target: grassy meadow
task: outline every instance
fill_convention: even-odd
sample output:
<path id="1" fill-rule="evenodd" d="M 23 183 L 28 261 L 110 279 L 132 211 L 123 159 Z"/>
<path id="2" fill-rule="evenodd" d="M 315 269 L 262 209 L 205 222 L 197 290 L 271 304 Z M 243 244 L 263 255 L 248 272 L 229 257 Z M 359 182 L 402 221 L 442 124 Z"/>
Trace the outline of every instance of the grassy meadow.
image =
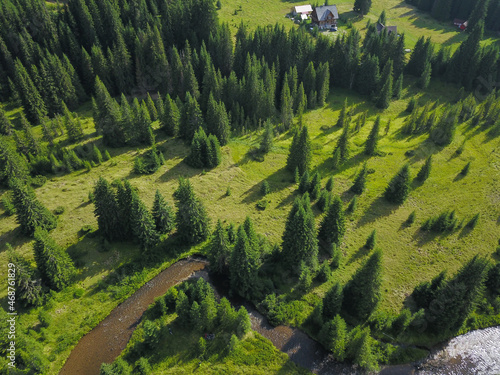
<path id="1" fill-rule="evenodd" d="M 365 160 L 373 171 L 368 177 L 367 190 L 359 197 L 356 211 L 348 216 L 347 230 L 342 247 L 343 257 L 340 268 L 334 271 L 332 281 L 322 284 L 315 283 L 307 294 L 301 295 L 290 286 L 280 291 L 288 296 L 290 311 L 296 312 L 290 319 L 289 324 L 301 326 L 336 279 L 345 283 L 369 255 L 363 247 L 368 235 L 376 228 L 379 246 L 383 251 L 383 298 L 378 309 L 392 313 L 400 312 L 407 297 L 418 283 L 429 280 L 445 268 L 451 275 L 475 254 L 491 256 L 500 238 L 500 138 L 490 138 L 487 133 L 470 127 L 468 122 L 460 125 L 453 143 L 446 147 L 437 147 L 426 140 L 426 136 L 410 137 L 401 135 L 400 129 L 407 115 L 404 111 L 411 97 L 417 97 L 421 104 L 429 100 L 445 103 L 454 99 L 458 87 L 432 81 L 429 89 L 423 92 L 415 87 L 412 79 L 407 77 L 402 99 L 392 102 L 389 109 L 381 112 L 366 98 L 344 90 L 332 89 L 326 105 L 322 108 L 306 112 L 302 120 L 309 128 L 313 149 L 312 169 L 321 172 L 323 186 L 331 175 L 335 179 L 333 192 L 341 197 L 346 208 L 353 195 L 347 191 Z M 90 170 L 54 176 L 36 191 L 37 197 L 51 211 L 62 205 L 65 210 L 58 220 L 58 226 L 51 234 L 58 244 L 67 248 L 79 268 L 77 283 L 61 292 L 53 293 L 48 304 L 21 314 L 19 325 L 44 346 L 44 353 L 50 361 L 50 374 L 56 374 L 79 339 L 136 289 L 177 260 L 190 254 L 203 253 L 205 244 L 189 249 L 173 248 L 168 242 L 162 247 L 160 260 L 126 275 L 115 271 L 118 267 L 135 262 L 140 253 L 137 245 L 115 242 L 107 250 L 99 237 L 80 232 L 84 225 L 98 227 L 88 195 L 99 176 L 113 179 L 129 179 L 145 203 L 151 208 L 156 188 L 172 203 L 179 176 L 189 177 L 196 193 L 205 204 L 213 225 L 219 219 L 240 224 L 250 215 L 258 232 L 274 243 L 280 243 L 287 216 L 298 193 L 291 174 L 284 169 L 292 135 L 288 133 L 277 135 L 272 151 L 261 161 L 254 161 L 248 152 L 259 145 L 261 130 L 235 135 L 223 150 L 223 161 L 216 169 L 205 171 L 191 168 L 182 161 L 190 150 L 181 140 L 167 138 L 157 129 L 158 148 L 164 153 L 166 163 L 153 175 L 141 176 L 132 173 L 134 158 L 145 150 L 131 148 L 109 149 L 112 159 Z M 158 374 L 193 372 L 257 374 L 266 366 L 274 373 L 301 373 L 269 342 L 253 332 L 244 340 L 236 353 L 198 366 L 198 360 L 189 353 L 196 338 L 188 335 L 180 345 L 164 342 L 161 353 L 170 358 L 158 365 Z M 440 23 L 399 0 L 374 0 L 371 12 L 362 20 L 356 20 L 351 12 L 353 1 L 341 1 L 337 3 L 341 16 L 352 18 L 355 26 L 364 31 L 367 18 L 375 22 L 382 9 L 386 9 L 389 23 L 405 33 L 408 47 L 412 48 L 419 36 L 431 36 L 435 44 L 455 46 L 467 37 L 452 25 Z M 236 29 L 242 19 L 250 28 L 276 22 L 292 26 L 292 21 L 284 17 L 291 7 L 303 2 L 248 0 L 222 0 L 219 17 Z M 381 196 L 388 182 L 402 165 L 409 162 L 413 178 L 430 154 L 435 155 L 431 177 L 422 185 L 415 184 L 408 200 L 401 206 L 390 205 Z M 332 153 L 342 130 L 334 127 L 345 98 L 353 109 L 353 121 L 363 111 L 369 111 L 368 123 L 350 139 L 350 160 L 339 170 L 332 169 Z M 33 260 L 33 241 L 21 236 L 15 216 L 8 217 L 0 207 L 0 264 L 7 264 L 6 243 L 26 257 Z M 437 235 L 421 231 L 420 226 L 427 218 L 449 209 L 455 209 L 458 218 L 466 223 L 477 213 L 482 214 L 478 226 L 472 230 L 465 228 L 451 234 Z M 378 113 L 382 119 L 382 134 L 389 119 L 392 123 L 388 134 L 381 137 L 379 148 L 383 155 L 370 158 L 363 155 L 363 145 Z M 95 133 L 90 104 L 86 104 L 77 111 L 83 121 L 87 142 L 102 143 Z M 265 180 L 270 183 L 269 206 L 263 211 L 255 206 L 261 198 L 260 187 Z M 4 271 L 0 277 L 0 301 L 5 307 L 7 290 L 6 275 Z M 47 328 L 41 328 L 39 314 L 43 310 L 53 320 Z M 16 123 L 20 109 L 6 106 L 7 114 Z M 409 227 L 404 224 L 411 211 L 416 211 L 416 222 Z M 259 358 L 244 364 L 240 359 L 251 352 Z M 470 173 L 464 177 L 458 175 L 467 162 L 471 162 Z M 320 211 L 314 208 L 318 226 L 322 217 Z M 483 43 L 498 43 L 497 39 L 489 37 Z M 460 155 L 456 151 L 463 144 L 465 149 Z M 34 134 L 42 135 L 39 125 Z M 233 194 L 225 196 L 228 186 Z M 338 33 L 347 30 L 344 24 Z"/>
<path id="2" fill-rule="evenodd" d="M 456 49 L 461 42 L 467 38 L 467 33 L 462 32 L 450 22 L 440 22 L 431 17 L 430 14 L 421 11 L 401 0 L 373 0 L 370 12 L 363 18 L 353 11 L 354 0 L 329 1 L 336 5 L 341 19 L 338 32 L 323 32 L 329 37 L 335 38 L 342 33 L 348 32 L 347 20 L 351 21 L 354 27 L 361 31 L 363 36 L 366 31 L 367 21 L 376 22 L 381 12 L 386 11 L 388 25 L 398 27 L 398 32 L 405 34 L 407 48 L 412 48 L 421 36 L 430 37 L 437 46 L 451 46 L 452 50 Z M 221 21 L 228 22 L 235 32 L 242 21 L 250 30 L 260 26 L 278 23 L 290 28 L 294 25 L 293 21 L 284 16 L 295 6 L 315 3 L 314 1 L 282 0 L 221 0 L 222 6 L 218 13 Z M 499 43 L 496 35 L 487 35 L 483 42 L 484 45 Z M 319 0 L 318 4 L 324 3 Z"/>

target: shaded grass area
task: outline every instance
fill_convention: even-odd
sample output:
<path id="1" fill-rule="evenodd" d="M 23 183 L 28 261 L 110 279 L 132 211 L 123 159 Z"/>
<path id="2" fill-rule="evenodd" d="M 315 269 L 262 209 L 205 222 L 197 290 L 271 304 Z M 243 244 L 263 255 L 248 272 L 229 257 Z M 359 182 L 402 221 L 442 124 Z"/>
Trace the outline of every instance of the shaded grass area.
<path id="1" fill-rule="evenodd" d="M 201 359 L 197 351 L 198 341 L 203 335 L 181 327 L 175 320 L 177 314 L 173 313 L 157 319 L 156 323 L 161 327 L 161 338 L 154 348 L 147 350 L 145 356 L 151 365 L 153 374 L 182 374 L 189 373 L 212 374 L 297 374 L 309 374 L 311 373 L 296 366 L 286 355 L 275 348 L 271 342 L 253 330 L 241 340 L 233 351 L 229 351 L 228 346 L 230 335 L 226 332 L 216 332 L 214 340 L 206 340 L 207 344 L 205 358 Z M 141 347 L 144 335 L 143 322 L 141 322 L 121 356 L 132 363 L 138 359 L 137 348 Z"/>

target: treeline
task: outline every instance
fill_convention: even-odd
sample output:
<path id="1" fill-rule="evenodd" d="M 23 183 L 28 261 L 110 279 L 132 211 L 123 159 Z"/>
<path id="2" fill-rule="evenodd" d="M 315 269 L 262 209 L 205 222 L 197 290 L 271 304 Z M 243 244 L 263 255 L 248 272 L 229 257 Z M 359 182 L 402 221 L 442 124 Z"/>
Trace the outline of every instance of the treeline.
<path id="1" fill-rule="evenodd" d="M 439 20 L 444 21 L 450 20 L 457 18 L 468 22 L 468 28 L 474 27 L 480 18 L 485 18 L 486 27 L 490 30 L 495 31 L 500 30 L 500 2 L 493 0 L 407 0 L 405 1 L 413 5 L 424 11 L 430 12 L 433 17 Z"/>

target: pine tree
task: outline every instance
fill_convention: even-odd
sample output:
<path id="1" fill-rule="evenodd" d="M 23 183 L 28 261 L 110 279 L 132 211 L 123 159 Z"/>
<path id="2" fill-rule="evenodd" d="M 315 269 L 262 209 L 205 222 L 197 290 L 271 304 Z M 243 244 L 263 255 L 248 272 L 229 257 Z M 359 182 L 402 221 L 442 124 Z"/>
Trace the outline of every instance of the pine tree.
<path id="1" fill-rule="evenodd" d="M 165 131 L 167 135 L 172 136 L 176 136 L 179 130 L 180 116 L 179 108 L 177 106 L 174 100 L 173 101 L 168 93 L 165 99 L 163 114 L 160 120 L 161 127 Z"/>
<path id="2" fill-rule="evenodd" d="M 348 339 L 347 328 L 345 321 L 341 317 L 340 315 L 336 315 L 333 319 L 329 321 L 324 324 L 320 333 L 319 334 L 321 341 L 325 347 L 333 353 L 334 358 L 338 361 L 342 362 L 345 358 L 345 353 Z"/>
<path id="3" fill-rule="evenodd" d="M 372 1 L 370 0 L 355 0 L 354 5 L 354 11 L 359 13 L 363 16 L 367 14 L 370 10 Z"/>
<path id="4" fill-rule="evenodd" d="M 15 64 L 15 78 L 17 89 L 20 95 L 22 103 L 29 121 L 35 124 L 39 124 L 47 113 L 47 110 L 45 104 L 39 91 L 33 82 L 30 76 L 19 59 L 16 59 Z"/>
<path id="5" fill-rule="evenodd" d="M 325 186 L 325 190 L 331 192 L 333 190 L 334 182 L 332 175 L 327 181 L 326 185 Z"/>
<path id="6" fill-rule="evenodd" d="M 43 303 L 43 299 L 42 288 L 40 276 L 35 268 L 31 266 L 30 262 L 12 249 L 8 243 L 7 248 L 8 263 L 14 264 L 16 269 L 16 278 L 15 282 L 17 298 L 25 307 L 32 306 L 37 306 Z"/>
<path id="7" fill-rule="evenodd" d="M 347 98 L 345 100 L 337 121 L 336 126 L 344 129 L 350 122 L 350 118 L 348 106 L 347 102 Z"/>
<path id="8" fill-rule="evenodd" d="M 445 21 L 449 19 L 452 5 L 452 0 L 436 0 L 432 8 L 432 12 L 431 13 L 433 17 L 441 21 Z"/>
<path id="9" fill-rule="evenodd" d="M 377 116 L 376 120 L 370 133 L 365 144 L 365 146 L 364 153 L 369 156 L 372 156 L 377 154 L 379 136 L 380 128 L 380 123 L 381 121 L 380 116 Z"/>
<path id="10" fill-rule="evenodd" d="M 92 159 L 95 163 L 100 164 L 102 163 L 103 159 L 102 155 L 98 147 L 94 144 L 92 150 Z"/>
<path id="11" fill-rule="evenodd" d="M 52 289 L 57 290 L 61 290 L 65 287 L 70 284 L 76 272 L 74 265 L 68 254 L 61 247 L 60 248 L 44 229 L 37 228 L 34 234 L 35 239 L 34 248 L 34 257 L 43 281 Z"/>
<path id="12" fill-rule="evenodd" d="M 424 66 L 424 70 L 417 83 L 418 87 L 422 89 L 427 89 L 429 85 L 431 77 L 432 69 L 432 67 L 430 61 L 427 61 Z"/>
<path id="13" fill-rule="evenodd" d="M 432 167 L 432 155 L 426 159 L 426 160 L 424 164 L 418 173 L 416 179 L 421 182 L 423 182 L 427 180 L 430 175 Z"/>
<path id="14" fill-rule="evenodd" d="M 300 180 L 298 190 L 300 194 L 303 194 L 309 191 L 310 181 L 310 177 L 308 171 L 306 171 L 300 178 Z"/>
<path id="15" fill-rule="evenodd" d="M 179 187 L 174 193 L 175 204 L 177 208 L 176 221 L 177 232 L 181 240 L 188 244 L 195 244 L 203 241 L 209 236 L 209 219 L 204 206 L 200 200 L 196 197 L 193 189 L 189 181 L 179 177 Z"/>
<path id="16" fill-rule="evenodd" d="M 289 155 L 287 159 L 287 170 L 294 171 L 297 167 L 301 175 L 309 170 L 310 165 L 311 161 L 311 144 L 308 132 L 307 126 L 304 126 L 301 131 L 296 133 L 292 141 Z"/>
<path id="17" fill-rule="evenodd" d="M 95 97 L 96 108 L 97 112 L 94 115 L 94 121 L 96 125 L 96 129 L 103 134 L 103 140 L 104 144 L 113 147 L 119 147 L 124 145 L 126 141 L 125 131 L 124 131 L 120 117 L 120 109 L 117 103 L 110 95 L 103 82 L 97 76 L 95 87 L 96 96 Z"/>
<path id="18" fill-rule="evenodd" d="M 115 194 L 110 184 L 104 178 L 100 177 L 96 183 L 93 194 L 94 194 L 94 202 L 95 208 L 94 213 L 97 219 L 99 229 L 102 234 L 108 241 L 120 239 L 121 237 L 120 222 L 121 219 L 119 207 L 117 202 Z"/>
<path id="19" fill-rule="evenodd" d="M 155 224 L 156 231 L 161 234 L 168 234 L 174 229 L 175 217 L 173 210 L 169 203 L 165 199 L 157 189 L 156 191 L 154 201 L 152 209 L 152 216 L 154 220 Z"/>
<path id="20" fill-rule="evenodd" d="M 321 189 L 321 179 L 320 174 L 317 172 L 313 174 L 313 175 L 310 182 L 308 191 L 310 196 L 311 200 L 316 200 L 318 197 L 320 193 Z"/>
<path id="21" fill-rule="evenodd" d="M 270 120 L 269 119 L 265 121 L 264 131 L 262 135 L 259 149 L 262 153 L 267 154 L 271 149 L 273 145 L 274 131 L 273 126 Z"/>
<path id="22" fill-rule="evenodd" d="M 384 67 L 383 74 L 382 72 L 380 91 L 377 101 L 377 107 L 382 109 L 386 109 L 390 106 L 390 101 L 393 95 L 393 64 L 392 60 L 389 60 Z"/>
<path id="23" fill-rule="evenodd" d="M 316 77 L 317 83 L 316 81 L 316 86 L 318 94 L 317 97 L 317 102 L 318 106 L 322 107 L 325 103 L 329 93 L 330 79 L 330 70 L 328 61 L 320 64 L 318 68 Z"/>
<path id="24" fill-rule="evenodd" d="M 339 246 L 346 230 L 345 225 L 345 219 L 342 204 L 342 202 L 338 196 L 335 196 L 330 205 L 329 209 L 320 226 L 320 229 L 318 235 L 319 239 L 323 241 L 328 245 L 335 244 Z"/>
<path id="25" fill-rule="evenodd" d="M 344 289 L 344 299 L 343 308 L 352 316 L 360 320 L 365 320 L 376 307 L 381 297 L 380 294 L 382 263 L 382 254 L 380 250 L 376 250 L 364 265 L 360 267 L 346 285 Z"/>
<path id="26" fill-rule="evenodd" d="M 340 166 L 343 163 L 348 159 L 350 154 L 349 148 L 349 122 L 346 122 L 343 129 L 342 133 L 338 139 L 336 147 L 334 151 L 334 167 Z M 338 152 L 338 158 L 337 154 Z"/>
<path id="27" fill-rule="evenodd" d="M 473 10 L 470 16 L 467 21 L 467 30 L 473 30 L 476 25 L 481 21 L 486 21 L 487 14 L 488 12 L 488 7 L 490 4 L 490 0 L 478 0 L 475 5 Z"/>
<path id="28" fill-rule="evenodd" d="M 303 261 L 308 268 L 316 269 L 318 264 L 318 246 L 314 216 L 311 209 L 310 201 L 308 195 L 305 195 L 301 198 L 297 198 L 288 217 L 282 239 L 282 252 L 284 260 L 289 266 L 297 272 L 298 268 Z"/>
<path id="29" fill-rule="evenodd" d="M 82 139 L 84 135 L 81 123 L 77 116 L 76 118 L 71 114 L 63 100 L 61 103 L 63 110 L 64 120 L 64 125 L 66 129 L 66 133 L 69 141 L 73 143 L 78 141 Z"/>
<path id="30" fill-rule="evenodd" d="M 335 316 L 339 314 L 342 307 L 343 293 L 342 288 L 338 282 L 336 282 L 329 291 L 328 291 L 323 299 L 322 309 L 322 313 L 323 321 L 329 321 L 335 318 Z"/>
<path id="31" fill-rule="evenodd" d="M 302 114 L 307 108 L 307 97 L 305 93 L 304 88 L 303 82 L 301 82 L 296 95 L 293 102 L 294 104 L 294 112 L 298 115 Z"/>
<path id="32" fill-rule="evenodd" d="M 358 324 L 349 334 L 349 343 L 346 356 L 356 364 L 360 366 L 361 368 L 370 372 L 373 372 L 378 370 L 377 358 L 374 352 L 373 344 L 374 340 L 370 335 L 370 328 L 368 327 L 361 329 Z"/>
<path id="33" fill-rule="evenodd" d="M 285 130 L 287 130 L 291 128 L 293 121 L 293 101 L 288 84 L 285 80 L 283 87 L 281 95 L 281 121 Z"/>
<path id="34" fill-rule="evenodd" d="M 377 56 L 369 54 L 365 54 L 362 59 L 356 79 L 355 84 L 356 89 L 360 94 L 365 95 L 370 95 L 374 96 L 378 89 L 380 81 L 379 60 Z"/>
<path id="35" fill-rule="evenodd" d="M 398 172 L 393 178 L 388 185 L 385 191 L 384 196 L 388 201 L 392 203 L 401 204 L 405 202 L 410 192 L 411 186 L 411 181 L 409 165 L 405 164 Z"/>
<path id="36" fill-rule="evenodd" d="M 16 178 L 10 180 L 13 196 L 13 200 L 16 211 L 16 218 L 21 227 L 22 233 L 28 236 L 33 236 L 37 228 L 43 229 L 49 231 L 53 229 L 57 226 L 57 219 L 50 211 L 39 202 L 33 190 L 27 185 Z"/>
<path id="37" fill-rule="evenodd" d="M 10 135 L 12 134 L 12 130 L 13 128 L 11 123 L 4 110 L 0 107 L 0 134 L 6 135 Z"/>
<path id="38" fill-rule="evenodd" d="M 231 254 L 228 236 L 226 229 L 223 226 L 222 222 L 218 220 L 215 230 L 213 234 L 210 246 L 210 250 L 208 254 L 208 258 L 210 262 L 211 270 L 218 274 L 224 274 L 229 264 L 230 254 Z"/>
<path id="39" fill-rule="evenodd" d="M 186 100 L 183 107 L 180 124 L 181 125 L 179 131 L 181 137 L 187 141 L 191 141 L 193 138 L 195 133 L 200 127 L 204 127 L 205 124 L 201 110 L 195 97 L 193 97 L 188 91 L 186 94 Z"/>
<path id="40" fill-rule="evenodd" d="M 398 99 L 400 99 L 402 94 L 403 86 L 403 73 L 401 73 L 398 77 L 394 84 L 393 91 L 393 98 Z"/>
<path id="41" fill-rule="evenodd" d="M 251 330 L 251 321 L 248 313 L 245 307 L 241 306 L 238 310 L 238 312 L 236 318 L 236 332 L 239 338 L 241 338 Z"/>
<path id="42" fill-rule="evenodd" d="M 356 194 L 362 194 L 364 191 L 366 183 L 367 173 L 367 165 L 365 162 L 361 170 L 356 177 L 355 181 L 350 189 L 350 191 Z"/>
<path id="43" fill-rule="evenodd" d="M 207 128 L 207 132 L 216 136 L 222 146 L 228 143 L 230 130 L 229 120 L 224 103 L 222 102 L 217 103 L 214 98 L 211 92 L 210 93 L 207 104 L 206 120 Z"/>
<path id="44" fill-rule="evenodd" d="M 249 297 L 251 295 L 253 286 L 257 275 L 257 260 L 256 260 L 246 233 L 242 226 L 240 226 L 237 235 L 236 243 L 232 252 L 230 262 L 230 283 L 232 291 L 245 298 Z"/>

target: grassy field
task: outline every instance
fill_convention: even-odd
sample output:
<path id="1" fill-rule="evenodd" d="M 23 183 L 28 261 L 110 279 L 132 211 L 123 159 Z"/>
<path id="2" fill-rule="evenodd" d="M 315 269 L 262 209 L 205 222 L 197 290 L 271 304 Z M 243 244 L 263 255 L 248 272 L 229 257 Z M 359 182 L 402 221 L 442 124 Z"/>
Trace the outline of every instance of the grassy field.
<path id="1" fill-rule="evenodd" d="M 354 26 L 365 34 L 367 21 L 376 22 L 381 12 L 386 11 L 388 25 L 398 27 L 398 32 L 405 34 L 407 48 L 412 48 L 420 36 L 431 37 L 433 42 L 440 46 L 450 46 L 453 50 L 469 35 L 461 31 L 450 22 L 438 22 L 427 13 L 421 11 L 401 0 L 373 0 L 371 11 L 363 19 L 352 10 L 354 1 L 339 0 L 329 2 L 336 5 L 341 18 L 345 20 L 351 20 Z M 242 21 L 251 29 L 265 25 L 279 23 L 291 28 L 295 24 L 285 16 L 296 5 L 308 4 L 308 1 L 287 0 L 222 0 L 222 7 L 219 11 L 219 16 L 222 21 L 227 22 L 236 30 Z M 327 32 L 323 33 L 330 37 L 335 37 L 340 34 L 348 31 L 345 22 L 341 22 L 338 32 L 334 33 Z M 498 37 L 488 34 L 483 43 L 487 45 L 498 42 Z"/>
<path id="2" fill-rule="evenodd" d="M 364 161 L 375 171 L 369 175 L 367 190 L 358 200 L 358 209 L 349 217 L 343 249 L 344 257 L 331 282 L 316 285 L 308 294 L 300 295 L 289 289 L 282 291 L 298 301 L 292 303 L 300 313 L 289 322 L 300 327 L 335 279 L 345 283 L 368 255 L 362 246 L 372 229 L 377 229 L 379 246 L 384 252 L 383 297 L 380 310 L 397 313 L 416 284 L 430 279 L 444 269 L 452 273 L 475 254 L 490 256 L 498 243 L 500 228 L 500 140 L 462 124 L 453 143 L 441 149 L 426 142 L 424 137 L 403 137 L 399 131 L 407 114 L 403 112 L 410 98 L 416 96 L 421 102 L 439 100 L 443 103 L 454 98 L 458 88 L 433 81 L 429 90 L 420 93 L 407 78 L 403 98 L 392 103 L 388 110 L 381 112 L 364 98 L 347 91 L 333 89 L 325 107 L 305 113 L 304 122 L 309 128 L 313 146 L 313 169 L 321 172 L 324 184 L 330 175 L 335 179 L 334 194 L 340 195 L 346 206 L 353 196 L 348 191 L 354 177 Z M 114 269 L 135 259 L 140 253 L 135 245 L 116 243 L 104 252 L 99 238 L 81 235 L 80 229 L 87 224 L 97 227 L 88 195 L 99 176 L 129 179 L 147 205 L 151 207 L 155 191 L 159 189 L 171 203 L 179 175 L 189 177 L 198 196 L 203 200 L 214 223 L 218 218 L 240 225 L 248 215 L 252 218 L 258 231 L 274 243 L 280 243 L 287 215 L 297 194 L 296 185 L 290 182 L 292 177 L 284 168 L 291 139 L 289 134 L 278 135 L 272 152 L 261 163 L 248 158 L 248 151 L 259 144 L 260 130 L 235 137 L 223 150 L 223 162 L 219 167 L 207 172 L 190 168 L 182 160 L 190 151 L 180 140 L 166 138 L 158 131 L 159 148 L 164 152 L 166 164 L 153 175 L 139 176 L 132 173 L 133 159 L 143 151 L 129 148 L 109 150 L 113 158 L 88 172 L 82 171 L 52 177 L 46 184 L 35 191 L 38 197 L 51 211 L 60 206 L 66 207 L 52 235 L 59 244 L 66 247 L 80 268 L 76 285 L 52 296 L 48 305 L 22 314 L 19 325 L 44 345 L 44 353 L 51 362 L 51 375 L 56 373 L 80 337 L 93 327 L 120 302 L 150 278 L 182 256 L 203 251 L 202 246 L 184 251 L 165 251 L 164 259 L 102 290 L 97 287 Z M 452 26 L 441 24 L 397 0 L 375 1 L 368 17 L 374 22 L 383 8 L 387 10 L 389 22 L 405 32 L 410 48 L 421 35 L 431 36 L 436 43 L 455 46 L 465 37 Z M 219 15 L 236 28 L 241 19 L 251 27 L 276 22 L 292 25 L 284 16 L 295 3 L 291 2 L 252 0 L 224 0 Z M 356 113 L 369 110 L 369 123 L 351 140 L 351 158 L 340 171 L 334 171 L 331 165 L 332 151 L 342 130 L 333 128 L 345 97 Z M 407 202 L 399 207 L 388 204 L 381 197 L 387 183 L 404 162 L 409 162 L 414 177 L 427 156 L 434 154 L 434 167 L 430 178 L 421 186 L 415 185 Z M 455 209 L 459 219 L 469 220 L 477 212 L 482 213 L 479 225 L 472 231 L 464 229 L 449 235 L 433 235 L 418 230 L 424 220 L 446 209 Z M 15 219 L 0 211 L 0 264 L 7 264 L 6 242 L 22 254 L 32 260 L 32 241 L 21 236 Z M 290 373 L 286 358 L 271 348 L 271 344 L 257 335 L 248 337 L 240 349 L 260 353 L 269 352 L 266 361 L 276 373 Z M 392 121 L 390 132 L 380 140 L 380 149 L 386 155 L 368 159 L 362 155 L 363 144 L 378 113 L 382 116 L 382 130 L 388 120 Z M 255 366 L 241 363 L 231 355 L 213 363 L 214 373 L 231 372 L 238 366 L 246 373 L 258 373 Z M 101 142 L 96 138 L 89 103 L 77 111 L 84 121 L 86 142 Z M 270 204 L 265 211 L 258 210 L 255 205 L 261 198 L 259 191 L 263 180 L 271 185 Z M 180 367 L 158 368 L 161 374 L 195 370 L 197 361 L 187 355 Z M 48 328 L 41 329 L 38 315 L 44 309 L 53 320 Z M 0 302 L 6 306 L 6 272 L 0 276 Z M 339 12 L 351 17 L 352 2 L 338 2 Z M 417 214 L 416 223 L 407 228 L 403 223 L 414 209 Z M 469 160 L 472 168 L 466 177 L 460 178 L 459 173 Z M 16 119 L 20 108 L 6 107 L 9 117 Z M 464 152 L 459 156 L 455 152 L 465 141 Z M 354 23 L 361 29 L 367 24 L 365 19 Z M 416 150 L 413 157 L 404 156 L 408 150 Z M 233 194 L 228 197 L 224 194 L 229 185 Z M 182 350 L 165 344 L 165 350 Z M 321 219 L 319 211 L 315 209 L 318 225 Z M 192 344 L 187 337 L 185 351 Z M 240 4 L 242 8 L 237 15 L 233 14 Z M 38 126 L 34 132 L 40 135 L 42 130 Z"/>

